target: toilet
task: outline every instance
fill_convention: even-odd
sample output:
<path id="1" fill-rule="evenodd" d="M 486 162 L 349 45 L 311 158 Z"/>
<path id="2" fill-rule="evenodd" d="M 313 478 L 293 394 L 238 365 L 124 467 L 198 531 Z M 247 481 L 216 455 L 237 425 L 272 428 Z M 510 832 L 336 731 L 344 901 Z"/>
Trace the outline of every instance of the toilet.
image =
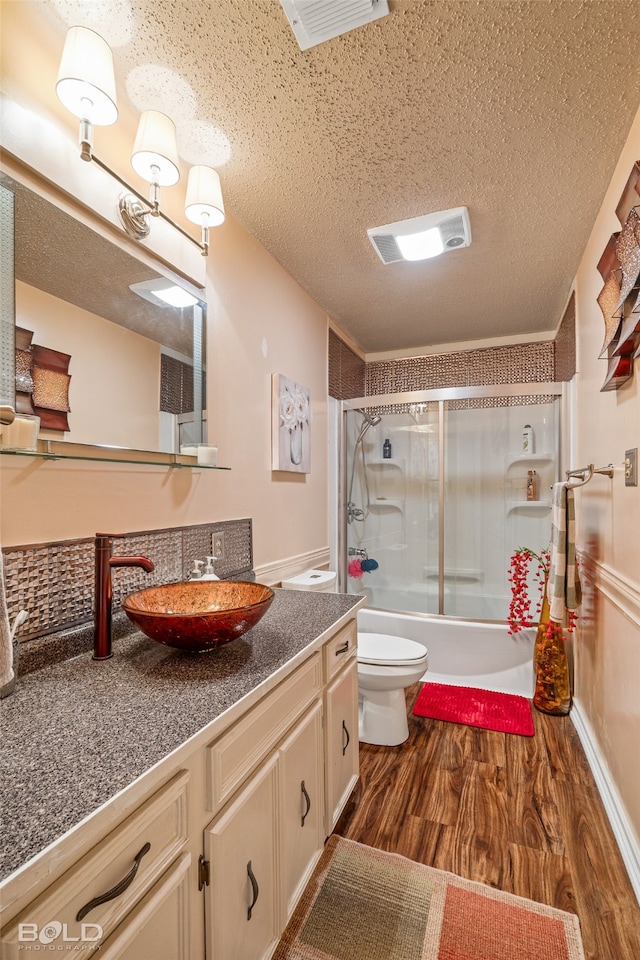
<path id="1" fill-rule="evenodd" d="M 427 668 L 428 660 L 428 651 L 423 645 L 406 638 L 383 634 L 358 632 L 359 738 L 361 742 L 380 745 L 397 745 L 405 741 L 409 736 L 404 689 L 421 679 Z"/>

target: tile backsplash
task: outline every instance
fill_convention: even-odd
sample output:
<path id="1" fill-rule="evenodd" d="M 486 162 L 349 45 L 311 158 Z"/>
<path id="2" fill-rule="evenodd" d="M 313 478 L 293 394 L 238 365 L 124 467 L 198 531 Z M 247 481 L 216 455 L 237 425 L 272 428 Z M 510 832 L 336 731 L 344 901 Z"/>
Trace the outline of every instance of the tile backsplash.
<path id="1" fill-rule="evenodd" d="M 4 568 L 8 610 L 10 621 L 23 609 L 30 615 L 17 634 L 21 642 L 91 621 L 93 614 L 94 592 L 94 538 L 84 538 L 53 543 L 33 544 L 3 548 Z M 216 575 L 225 578 L 239 578 L 251 574 L 253 565 L 251 519 L 239 519 L 197 525 L 128 533 L 114 542 L 114 555 L 145 555 L 154 562 L 155 570 L 149 574 L 137 568 L 114 568 L 112 574 L 114 611 L 128 593 L 147 586 L 184 580 L 193 568 L 193 561 L 212 554 L 212 537 L 214 533 L 224 533 L 224 558 L 216 563 Z"/>

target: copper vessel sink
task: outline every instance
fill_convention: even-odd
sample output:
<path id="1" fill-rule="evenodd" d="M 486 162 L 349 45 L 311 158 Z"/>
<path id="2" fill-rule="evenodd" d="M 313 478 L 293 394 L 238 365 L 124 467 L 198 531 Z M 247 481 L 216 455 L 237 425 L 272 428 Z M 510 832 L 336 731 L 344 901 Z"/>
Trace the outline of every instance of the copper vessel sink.
<path id="1" fill-rule="evenodd" d="M 204 652 L 231 641 L 243 634 L 256 624 L 268 610 L 275 595 L 272 589 L 259 583 L 244 581 L 189 581 L 146 588 L 131 594 L 123 600 L 122 607 L 129 618 L 150 638 L 161 643 L 186 651 Z"/>

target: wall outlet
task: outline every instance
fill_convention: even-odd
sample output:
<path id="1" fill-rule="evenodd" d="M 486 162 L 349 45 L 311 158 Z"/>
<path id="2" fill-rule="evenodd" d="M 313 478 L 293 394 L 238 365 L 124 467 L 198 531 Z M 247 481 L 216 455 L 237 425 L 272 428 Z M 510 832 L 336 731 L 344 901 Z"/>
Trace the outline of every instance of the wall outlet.
<path id="1" fill-rule="evenodd" d="M 625 486 L 638 486 L 638 447 L 625 451 Z"/>
<path id="2" fill-rule="evenodd" d="M 224 545 L 224 533 L 214 533 L 212 536 L 212 548 L 213 556 L 217 559 L 223 559 L 225 554 Z"/>

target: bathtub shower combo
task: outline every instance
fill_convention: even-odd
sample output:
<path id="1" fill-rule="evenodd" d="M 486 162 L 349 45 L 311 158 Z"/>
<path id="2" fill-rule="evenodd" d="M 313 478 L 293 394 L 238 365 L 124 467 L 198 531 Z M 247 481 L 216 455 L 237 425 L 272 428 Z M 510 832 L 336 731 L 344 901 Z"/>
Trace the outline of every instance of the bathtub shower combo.
<path id="1" fill-rule="evenodd" d="M 400 743 L 406 736 L 403 725 L 405 677 L 514 693 L 530 697 L 533 693 L 532 651 L 535 629 L 509 635 L 506 621 L 511 594 L 508 579 L 509 558 L 518 546 L 545 549 L 551 535 L 551 486 L 558 477 L 561 386 L 552 382 L 434 390 L 342 401 L 342 515 L 340 524 L 341 590 L 367 596 L 368 606 L 359 613 L 359 672 L 362 740 L 375 743 Z M 372 637 L 379 637 L 375 652 L 371 652 Z M 358 558 L 376 563 L 353 564 Z M 412 646 L 401 649 L 401 638 Z"/>

